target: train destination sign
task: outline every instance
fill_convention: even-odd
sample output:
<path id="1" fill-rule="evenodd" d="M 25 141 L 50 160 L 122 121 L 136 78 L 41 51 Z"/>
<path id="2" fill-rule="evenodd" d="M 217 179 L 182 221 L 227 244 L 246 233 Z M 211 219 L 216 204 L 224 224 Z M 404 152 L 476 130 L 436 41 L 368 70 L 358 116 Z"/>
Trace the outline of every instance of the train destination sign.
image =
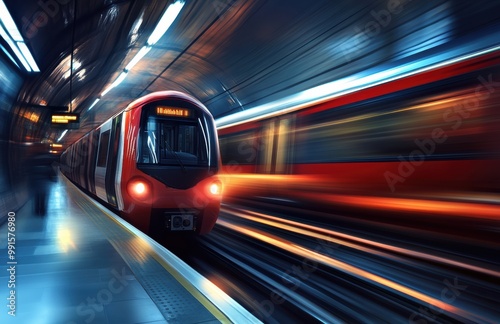
<path id="1" fill-rule="evenodd" d="M 156 106 L 156 114 L 160 116 L 181 117 L 191 117 L 192 113 L 191 109 L 175 107 L 162 106 L 158 106 L 157 108 Z"/>

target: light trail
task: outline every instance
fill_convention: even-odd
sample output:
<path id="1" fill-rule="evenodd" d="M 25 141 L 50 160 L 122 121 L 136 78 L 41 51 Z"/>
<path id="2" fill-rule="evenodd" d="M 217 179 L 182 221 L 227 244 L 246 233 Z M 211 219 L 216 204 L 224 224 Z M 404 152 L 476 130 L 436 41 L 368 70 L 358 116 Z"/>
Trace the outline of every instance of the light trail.
<path id="1" fill-rule="evenodd" d="M 393 281 L 359 268 L 304 247 L 287 240 L 256 230 L 234 224 L 219 218 L 218 224 L 227 228 L 282 249 L 297 255 L 297 256 L 315 261 L 343 272 L 388 288 L 441 309 L 447 312 L 476 322 L 493 323 L 487 319 L 437 299 Z"/>
<path id="2" fill-rule="evenodd" d="M 366 247 L 345 240 L 353 241 L 404 255 L 425 260 L 454 266 L 485 274 L 496 277 L 500 277 L 500 272 L 470 264 L 442 257 L 390 245 L 358 237 L 351 235 L 318 227 L 294 221 L 284 219 L 273 216 L 251 211 L 245 210 L 246 213 L 255 215 L 256 216 L 245 215 L 244 213 L 222 208 L 222 210 L 233 215 L 263 224 L 296 233 L 346 246 L 358 250 L 370 253 L 386 256 L 390 258 L 394 258 L 394 256 Z M 331 236 L 339 237 L 343 239 L 332 238 Z"/>
<path id="3" fill-rule="evenodd" d="M 465 217 L 485 219 L 496 220 L 500 220 L 500 206 L 485 204 L 464 202 L 438 201 L 422 199 L 399 198 L 381 197 L 344 195 L 313 193 L 301 193 L 301 196 L 312 198 L 323 201 L 334 201 L 341 204 L 359 207 L 360 206 L 368 207 L 374 209 L 390 210 L 414 212 L 419 212 L 421 213 L 430 212 L 442 215 L 451 215 Z"/>
<path id="4" fill-rule="evenodd" d="M 384 210 L 417 213 L 432 213 L 438 216 L 449 216 L 498 221 L 500 220 L 500 206 L 497 198 L 494 204 L 488 203 L 493 198 L 479 196 L 474 199 L 482 199 L 482 202 L 459 201 L 448 201 L 449 197 L 437 197 L 441 200 L 427 199 L 423 197 L 419 198 L 386 197 L 382 196 L 353 195 L 338 193 L 329 193 L 324 191 L 336 189 L 333 185 L 334 179 L 327 178 L 328 183 L 319 183 L 320 179 L 318 175 L 279 175 L 236 173 L 225 173 L 223 177 L 226 190 L 233 195 L 238 193 L 239 188 L 246 190 L 250 188 L 256 190 L 262 187 L 263 182 L 286 193 L 289 199 L 305 200 L 320 203 L 332 203 L 338 205 L 367 208 L 374 210 Z M 312 188 L 308 191 L 283 190 L 283 188 Z"/>

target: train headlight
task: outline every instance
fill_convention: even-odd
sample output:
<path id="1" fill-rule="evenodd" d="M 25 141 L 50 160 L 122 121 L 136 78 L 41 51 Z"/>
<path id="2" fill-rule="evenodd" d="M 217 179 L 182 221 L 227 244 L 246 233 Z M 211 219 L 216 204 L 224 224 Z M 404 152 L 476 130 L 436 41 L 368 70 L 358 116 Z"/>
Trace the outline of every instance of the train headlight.
<path id="1" fill-rule="evenodd" d="M 142 182 L 138 182 L 134 184 L 133 185 L 132 190 L 138 195 L 143 195 L 145 193 L 146 189 L 146 185 Z"/>
<path id="2" fill-rule="evenodd" d="M 220 195 L 222 190 L 222 184 L 219 180 L 212 182 L 209 187 L 209 192 L 213 195 Z"/>
<path id="3" fill-rule="evenodd" d="M 149 184 L 145 180 L 138 178 L 134 178 L 136 179 L 133 179 L 128 183 L 127 188 L 129 195 L 133 198 L 140 201 L 143 201 L 149 198 L 151 193 L 151 189 Z"/>

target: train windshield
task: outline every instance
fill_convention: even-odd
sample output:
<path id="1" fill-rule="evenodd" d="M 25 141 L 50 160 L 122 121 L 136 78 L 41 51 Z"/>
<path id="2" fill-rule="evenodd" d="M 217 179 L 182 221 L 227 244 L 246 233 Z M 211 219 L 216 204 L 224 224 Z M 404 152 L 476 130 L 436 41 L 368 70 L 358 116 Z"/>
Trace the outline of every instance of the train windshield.
<path id="1" fill-rule="evenodd" d="M 213 124 L 205 113 L 192 107 L 180 107 L 169 105 L 155 105 L 148 108 L 143 116 L 140 139 L 138 162 L 142 164 L 159 165 L 177 165 L 183 168 L 187 166 L 217 166 L 217 155 Z"/>

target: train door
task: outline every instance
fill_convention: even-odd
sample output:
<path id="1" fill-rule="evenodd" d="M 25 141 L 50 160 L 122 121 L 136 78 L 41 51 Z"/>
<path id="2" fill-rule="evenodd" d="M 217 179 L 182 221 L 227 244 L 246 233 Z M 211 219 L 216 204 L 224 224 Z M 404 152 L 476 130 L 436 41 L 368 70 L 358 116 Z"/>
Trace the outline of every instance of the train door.
<path id="1" fill-rule="evenodd" d="M 273 119 L 265 123 L 262 129 L 261 136 L 261 141 L 262 149 L 260 150 L 259 173 L 276 174 L 285 174 L 291 172 L 291 159 L 293 140 L 293 132 L 294 116 L 287 116 L 281 118 Z"/>
<path id="2" fill-rule="evenodd" d="M 98 130 L 99 136 L 97 156 L 95 172 L 95 183 L 96 195 L 100 198 L 107 202 L 106 185 L 106 170 L 109 148 L 111 129 L 111 121 L 108 121 Z"/>
<path id="3" fill-rule="evenodd" d="M 260 144 L 262 145 L 259 164 L 260 169 L 260 173 L 272 173 L 273 160 L 274 138 L 276 120 L 272 120 L 265 123 L 262 129 L 260 136 Z"/>
<path id="4" fill-rule="evenodd" d="M 105 179 L 107 198 L 107 202 L 116 207 L 117 205 L 117 200 L 116 189 L 121 187 L 120 186 L 116 187 L 115 185 L 117 176 L 118 159 L 122 160 L 121 154 L 118 153 L 119 149 L 121 129 L 121 125 L 122 115 L 120 114 L 112 119 L 111 126 L 111 131 L 109 141 L 108 157 L 106 165 L 106 175 Z"/>

